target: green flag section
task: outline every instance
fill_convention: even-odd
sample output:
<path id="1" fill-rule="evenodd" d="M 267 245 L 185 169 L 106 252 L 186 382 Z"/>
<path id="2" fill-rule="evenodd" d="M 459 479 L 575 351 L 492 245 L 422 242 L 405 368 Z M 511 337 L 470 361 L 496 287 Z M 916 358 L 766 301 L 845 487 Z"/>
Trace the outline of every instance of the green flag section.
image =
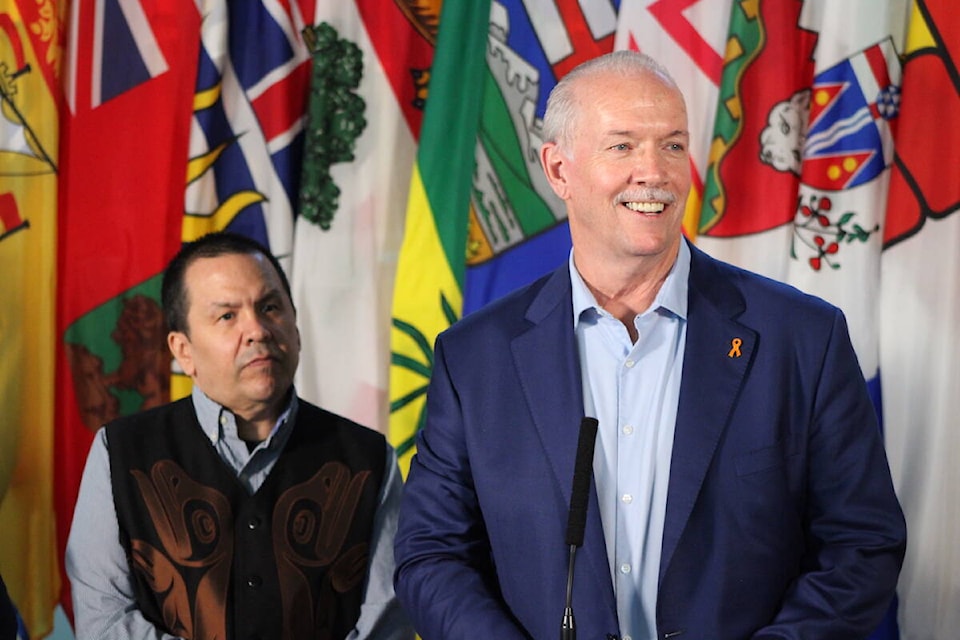
<path id="1" fill-rule="evenodd" d="M 444 3 L 418 150 L 408 201 L 406 225 L 397 270 L 394 295 L 391 343 L 390 394 L 390 440 L 397 449 L 404 474 L 409 467 L 416 433 L 423 421 L 426 390 L 432 368 L 432 346 L 436 335 L 447 327 L 461 314 L 467 231 L 474 164 L 474 152 L 482 102 L 485 73 L 485 57 L 490 8 L 489 1 Z"/>
<path id="2" fill-rule="evenodd" d="M 145 282 L 105 302 L 74 321 L 64 333 L 64 342 L 73 375 L 74 389 L 83 424 L 92 431 L 116 418 L 163 404 L 169 397 L 171 355 L 167 349 L 165 326 L 160 303 L 161 274 L 157 274 Z"/>

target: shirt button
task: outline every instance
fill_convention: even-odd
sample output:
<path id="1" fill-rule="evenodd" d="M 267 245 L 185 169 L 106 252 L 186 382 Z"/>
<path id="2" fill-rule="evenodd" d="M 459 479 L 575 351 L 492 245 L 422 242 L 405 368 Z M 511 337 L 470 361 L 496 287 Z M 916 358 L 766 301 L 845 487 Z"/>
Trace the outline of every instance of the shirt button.
<path id="1" fill-rule="evenodd" d="M 261 520 L 257 517 L 252 517 L 247 523 L 247 528 L 252 531 L 258 529 L 261 524 Z"/>
<path id="2" fill-rule="evenodd" d="M 624 364 L 628 368 L 632 368 L 635 364 L 635 360 L 631 359 L 627 359 Z"/>
<path id="3" fill-rule="evenodd" d="M 628 504 L 632 503 L 633 498 L 631 494 L 623 494 L 623 495 L 621 499 L 623 503 Z"/>
<path id="4" fill-rule="evenodd" d="M 623 434 L 628 436 L 633 434 L 635 428 L 631 425 L 624 425 L 622 429 Z"/>
<path id="5" fill-rule="evenodd" d="M 259 589 L 262 584 L 262 578 L 257 575 L 252 575 L 247 577 L 246 583 L 249 588 L 254 589 Z"/>
<path id="6" fill-rule="evenodd" d="M 631 571 L 631 565 L 627 563 L 624 563 L 620 565 L 620 572 L 624 574 L 629 574 Z"/>
<path id="7" fill-rule="evenodd" d="M 622 640 L 632 640 L 632 636 L 628 635 L 624 635 L 623 637 L 622 635 Z"/>

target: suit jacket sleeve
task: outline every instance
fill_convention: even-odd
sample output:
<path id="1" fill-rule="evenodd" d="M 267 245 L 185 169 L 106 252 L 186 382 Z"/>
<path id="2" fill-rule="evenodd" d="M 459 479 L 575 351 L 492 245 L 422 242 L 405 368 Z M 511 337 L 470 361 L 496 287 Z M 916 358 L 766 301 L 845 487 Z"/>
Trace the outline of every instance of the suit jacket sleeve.
<path id="1" fill-rule="evenodd" d="M 905 550 L 906 531 L 902 512 L 896 499 L 876 418 L 842 314 L 837 311 L 813 397 L 812 422 L 807 436 L 806 523 L 807 549 L 800 575 L 786 594 L 780 609 L 772 623 L 755 634 L 754 638 L 865 637 L 881 621 L 894 591 Z"/>
<path id="2" fill-rule="evenodd" d="M 466 446 L 461 408 L 447 370 L 441 338 L 437 342 L 434 355 L 434 369 L 428 394 L 427 423 L 418 437 L 418 451 L 412 462 L 404 493 L 395 547 L 397 567 L 395 584 L 398 597 L 414 621 L 414 627 L 424 640 L 465 640 L 482 637 L 504 640 L 521 640 L 528 637 L 517 624 L 499 595 L 489 542 L 472 477 Z"/>

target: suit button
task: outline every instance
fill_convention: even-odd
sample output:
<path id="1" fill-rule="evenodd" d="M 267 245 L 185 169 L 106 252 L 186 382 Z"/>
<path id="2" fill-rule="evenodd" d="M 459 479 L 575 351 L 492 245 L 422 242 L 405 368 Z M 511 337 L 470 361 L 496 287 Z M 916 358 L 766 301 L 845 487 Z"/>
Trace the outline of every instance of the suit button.
<path id="1" fill-rule="evenodd" d="M 254 589 L 259 589 L 262 585 L 262 578 L 257 575 L 252 575 L 247 577 L 246 583 L 249 588 Z"/>
<path id="2" fill-rule="evenodd" d="M 247 528 L 252 531 L 258 529 L 261 524 L 260 518 L 256 517 L 252 517 L 247 523 Z"/>

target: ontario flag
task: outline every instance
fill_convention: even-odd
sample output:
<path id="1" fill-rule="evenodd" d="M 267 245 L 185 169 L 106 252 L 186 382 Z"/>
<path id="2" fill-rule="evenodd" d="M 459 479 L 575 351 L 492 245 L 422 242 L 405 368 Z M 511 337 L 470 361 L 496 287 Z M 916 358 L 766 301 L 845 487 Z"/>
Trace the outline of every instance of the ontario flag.
<path id="1" fill-rule="evenodd" d="M 170 363 L 159 299 L 160 273 L 180 245 L 191 116 L 198 55 L 200 15 L 193 1 L 148 2 L 104 0 L 79 0 L 70 4 L 64 86 L 66 103 L 62 121 L 57 306 L 55 479 L 58 540 L 58 557 L 62 558 L 84 462 L 95 430 L 113 418 L 161 404 L 169 399 Z M 63 606 L 70 613 L 69 589 L 63 589 Z"/>

